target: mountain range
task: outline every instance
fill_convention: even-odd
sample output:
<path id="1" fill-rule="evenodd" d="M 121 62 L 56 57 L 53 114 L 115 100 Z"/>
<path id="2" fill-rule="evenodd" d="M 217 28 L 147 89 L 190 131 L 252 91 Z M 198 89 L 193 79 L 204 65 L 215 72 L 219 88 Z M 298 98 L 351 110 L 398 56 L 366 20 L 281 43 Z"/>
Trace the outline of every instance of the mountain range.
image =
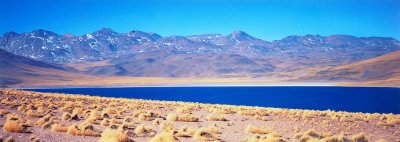
<path id="1" fill-rule="evenodd" d="M 317 35 L 289 36 L 280 40 L 266 41 L 252 36 L 242 31 L 235 31 L 228 35 L 216 34 L 210 34 L 186 36 L 172 36 L 164 37 L 158 34 L 139 31 L 135 30 L 127 33 L 118 33 L 106 27 L 93 33 L 76 36 L 72 34 L 66 34 L 62 35 L 41 29 L 25 33 L 8 32 L 0 36 L 0 82 L 3 86 L 20 84 L 28 78 L 36 78 L 52 80 L 70 80 L 75 76 L 108 77 L 152 77 L 175 78 L 237 78 L 270 79 L 286 81 L 329 82 L 344 82 L 377 81 L 387 80 L 400 75 L 399 61 L 400 41 L 390 37 L 357 37 L 349 35 L 337 35 L 323 36 Z"/>

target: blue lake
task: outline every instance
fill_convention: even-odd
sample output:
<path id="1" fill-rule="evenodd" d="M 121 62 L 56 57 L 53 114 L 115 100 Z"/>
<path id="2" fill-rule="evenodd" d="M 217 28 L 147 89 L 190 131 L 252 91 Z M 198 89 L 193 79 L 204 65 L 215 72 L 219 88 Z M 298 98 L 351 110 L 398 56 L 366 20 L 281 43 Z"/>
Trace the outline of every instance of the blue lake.
<path id="1" fill-rule="evenodd" d="M 337 111 L 380 113 L 393 113 L 400 114 L 400 88 L 366 87 L 279 87 L 238 87 L 233 87 L 143 87 L 121 88 L 78 88 L 56 89 L 25 89 L 34 91 L 79 94 L 83 94 L 110 97 L 136 98 L 143 99 L 177 101 L 196 102 L 216 104 L 245 105 L 250 106 L 272 107 L 283 108 L 325 110 L 329 109 Z"/>

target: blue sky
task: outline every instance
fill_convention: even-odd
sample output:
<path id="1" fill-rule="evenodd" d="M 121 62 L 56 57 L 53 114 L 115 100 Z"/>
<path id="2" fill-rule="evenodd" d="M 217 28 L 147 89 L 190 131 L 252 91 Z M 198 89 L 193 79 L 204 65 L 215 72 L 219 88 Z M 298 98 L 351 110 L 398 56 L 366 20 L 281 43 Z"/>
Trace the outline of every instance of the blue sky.
<path id="1" fill-rule="evenodd" d="M 105 26 L 119 32 L 128 32 L 134 30 L 159 33 L 163 36 L 178 35 L 192 35 L 210 33 L 228 34 L 236 30 L 242 30 L 253 36 L 267 40 L 279 39 L 291 35 L 320 34 L 320 35 L 347 34 L 358 36 L 387 36 L 400 39 L 400 0 L 241 0 L 200 0 L 196 1 L 184 0 L 123 0 L 119 1 L 113 0 L 1 0 L 0 9 L 0 33 L 11 31 L 22 32 L 29 32 L 36 29 L 46 29 L 60 34 L 71 33 L 78 35 L 86 33 L 91 33 Z"/>

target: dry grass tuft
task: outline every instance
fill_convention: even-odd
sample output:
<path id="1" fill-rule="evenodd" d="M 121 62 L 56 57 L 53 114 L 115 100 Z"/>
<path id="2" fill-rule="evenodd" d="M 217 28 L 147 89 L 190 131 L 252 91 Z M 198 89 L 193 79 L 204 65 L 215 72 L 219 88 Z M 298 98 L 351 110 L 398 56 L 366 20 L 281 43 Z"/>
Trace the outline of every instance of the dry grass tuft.
<path id="1" fill-rule="evenodd" d="M 99 141 L 100 142 L 129 142 L 131 141 L 126 133 L 124 133 L 120 131 L 116 131 L 109 128 L 105 129 L 101 134 L 101 137 Z"/>
<path id="2" fill-rule="evenodd" d="M 186 126 L 181 127 L 175 135 L 178 137 L 191 137 L 196 133 L 196 129 L 191 128 L 185 125 Z"/>
<path id="3" fill-rule="evenodd" d="M 159 126 L 160 128 L 160 129 L 168 132 L 173 131 L 175 131 L 175 127 L 173 123 L 163 122 L 162 123 L 161 122 Z"/>
<path id="4" fill-rule="evenodd" d="M 52 121 L 52 116 L 48 114 L 49 115 L 44 116 L 36 121 L 36 125 L 40 126 L 44 126 L 46 124 L 50 124 L 48 123 Z"/>
<path id="5" fill-rule="evenodd" d="M 148 121 L 150 121 L 161 116 L 160 113 L 151 111 L 148 111 L 144 113 L 140 113 L 138 116 L 139 120 Z"/>
<path id="6" fill-rule="evenodd" d="M 152 139 L 151 137 L 150 142 L 178 142 L 179 140 L 174 136 L 172 132 L 162 132 L 162 133 L 155 135 Z"/>
<path id="7" fill-rule="evenodd" d="M 351 139 L 353 142 L 368 142 L 368 141 L 364 133 L 358 133 L 360 134 L 353 135 Z"/>
<path id="8" fill-rule="evenodd" d="M 142 124 L 135 128 L 134 133 L 138 136 L 154 136 L 156 134 L 154 130 L 150 127 Z"/>
<path id="9" fill-rule="evenodd" d="M 267 127 L 257 127 L 252 125 L 248 125 L 245 129 L 246 134 L 247 133 L 256 134 L 268 134 L 273 132 L 273 130 Z"/>
<path id="10" fill-rule="evenodd" d="M 338 136 L 335 136 L 329 133 L 318 133 L 315 131 L 311 129 L 303 133 L 297 133 L 294 137 L 300 141 L 306 142 L 310 141 L 314 141 L 331 142 L 342 142 L 349 141 L 344 137 L 344 133 L 342 133 Z"/>
<path id="11" fill-rule="evenodd" d="M 177 121 L 178 119 L 178 118 L 177 114 L 173 113 L 169 113 L 166 118 L 168 121 Z"/>
<path id="12" fill-rule="evenodd" d="M 0 118 L 1 118 L 5 116 L 10 113 L 8 110 L 0 109 Z"/>
<path id="13" fill-rule="evenodd" d="M 54 132 L 67 132 L 68 128 L 68 127 L 62 125 L 57 123 L 56 123 L 51 126 L 51 130 Z"/>
<path id="14" fill-rule="evenodd" d="M 99 123 L 103 126 L 109 126 L 110 125 L 110 121 L 108 119 L 104 119 Z"/>
<path id="15" fill-rule="evenodd" d="M 3 126 L 3 130 L 7 132 L 20 133 L 26 132 L 26 128 L 23 124 L 22 125 L 20 121 L 16 120 L 8 119 Z"/>
<path id="16" fill-rule="evenodd" d="M 386 123 L 391 126 L 395 126 L 394 125 L 400 124 L 400 118 L 390 118 L 386 120 Z"/>
<path id="17" fill-rule="evenodd" d="M 207 119 L 210 121 L 226 121 L 228 120 L 224 117 L 226 116 L 214 114 L 211 114 L 207 116 Z"/>
<path id="18" fill-rule="evenodd" d="M 191 108 L 185 107 L 179 107 L 181 108 L 177 108 L 176 112 L 178 113 L 187 114 L 191 114 Z"/>
<path id="19" fill-rule="evenodd" d="M 158 119 L 154 119 L 156 120 L 152 121 L 152 124 L 155 125 L 160 125 L 160 121 Z"/>
<path id="20" fill-rule="evenodd" d="M 218 140 L 218 138 L 216 134 L 212 133 L 209 130 L 202 128 L 198 130 L 194 133 L 193 137 L 195 140 L 204 141 L 211 141 Z"/>
<path id="21" fill-rule="evenodd" d="M 80 130 L 79 129 L 77 125 L 76 124 L 72 124 L 74 125 L 69 126 L 67 130 L 67 133 L 73 135 L 78 135 Z"/>
<path id="22" fill-rule="evenodd" d="M 199 118 L 195 116 L 193 116 L 189 114 L 183 114 L 179 116 L 177 114 L 173 113 L 169 113 L 167 116 L 167 120 L 170 121 L 176 121 L 191 122 L 198 122 L 199 120 Z"/>
<path id="23" fill-rule="evenodd" d="M 95 131 L 93 126 L 91 125 L 86 124 L 82 125 L 80 126 L 82 127 L 78 127 L 78 125 L 74 124 L 70 126 L 69 126 L 67 130 L 67 133 L 72 135 L 76 135 L 91 136 L 99 136 L 99 133 L 96 131 Z"/>
<path id="24" fill-rule="evenodd" d="M 246 139 L 245 142 L 285 142 L 285 140 L 281 138 L 281 136 L 280 135 L 275 133 L 270 133 L 272 134 L 260 135 L 255 135 L 250 138 Z"/>
<path id="25" fill-rule="evenodd" d="M 64 113 L 63 113 L 61 117 L 63 119 L 61 120 L 66 120 L 67 121 L 72 119 L 70 118 L 72 118 L 70 113 L 66 112 Z"/>

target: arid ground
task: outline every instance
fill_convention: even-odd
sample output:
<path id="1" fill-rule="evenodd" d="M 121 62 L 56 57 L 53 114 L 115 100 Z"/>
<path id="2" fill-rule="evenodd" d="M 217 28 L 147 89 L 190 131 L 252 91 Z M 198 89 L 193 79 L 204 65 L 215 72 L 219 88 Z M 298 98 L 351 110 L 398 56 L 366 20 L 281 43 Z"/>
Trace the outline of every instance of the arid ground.
<path id="1" fill-rule="evenodd" d="M 2 89 L 0 93 L 0 124 L 2 128 L 0 133 L 2 141 L 38 141 L 42 142 L 71 141 L 87 142 L 96 141 L 106 142 L 121 141 L 149 141 L 153 142 L 194 141 L 225 141 L 229 142 L 242 141 L 255 142 L 290 141 L 321 141 L 332 142 L 351 141 L 356 142 L 373 141 L 381 141 L 396 142 L 400 141 L 400 114 L 376 114 L 305 110 L 241 106 L 219 105 L 183 102 L 157 101 L 131 99 L 98 97 L 81 95 L 45 93 Z"/>

